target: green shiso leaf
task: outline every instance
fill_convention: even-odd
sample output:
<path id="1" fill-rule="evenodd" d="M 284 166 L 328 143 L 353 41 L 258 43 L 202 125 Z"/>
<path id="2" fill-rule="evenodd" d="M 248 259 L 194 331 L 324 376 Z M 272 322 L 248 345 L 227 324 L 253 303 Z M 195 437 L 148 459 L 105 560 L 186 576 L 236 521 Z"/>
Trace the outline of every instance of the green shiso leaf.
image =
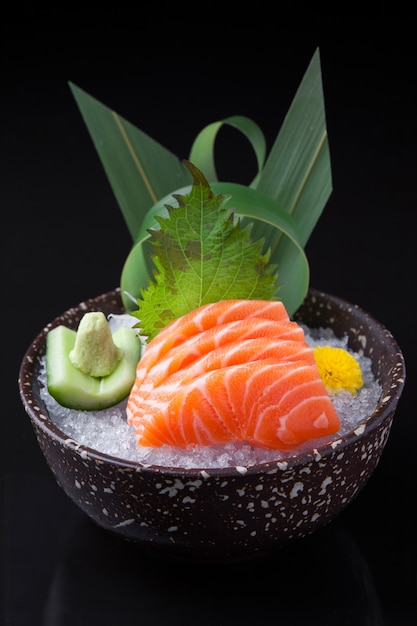
<path id="1" fill-rule="evenodd" d="M 266 143 L 261 130 L 252 120 L 243 116 L 229 117 L 209 125 L 200 132 L 192 146 L 189 159 L 204 175 L 209 182 L 213 192 L 225 194 L 225 206 L 241 217 L 242 230 L 251 223 L 251 238 L 256 241 L 265 240 L 265 248 L 270 255 L 269 262 L 277 266 L 280 280 L 280 296 L 291 316 L 297 309 L 307 294 L 310 278 L 308 264 L 304 248 L 332 192 L 332 179 L 321 72 L 319 49 L 316 49 L 266 161 Z M 71 88 L 100 158 L 133 240 L 133 245 L 122 270 L 120 283 L 124 305 L 127 311 L 134 310 L 136 300 L 147 286 L 153 271 L 148 228 L 159 229 L 159 218 L 167 215 L 166 205 L 171 205 L 177 196 L 190 193 L 190 172 L 181 160 L 150 137 L 70 82 Z M 244 134 L 255 152 L 258 171 L 249 187 L 218 180 L 214 158 L 214 146 L 218 132 L 223 124 L 231 125 Z"/>
<path id="2" fill-rule="evenodd" d="M 287 310 L 296 310 L 297 306 L 304 298 L 309 285 L 309 268 L 308 261 L 303 248 L 299 242 L 296 224 L 291 216 L 279 207 L 275 201 L 246 186 L 233 183 L 216 182 L 210 184 L 211 190 L 224 196 L 224 207 L 243 219 L 248 217 L 248 224 L 251 228 L 251 235 L 253 239 L 253 220 L 260 220 L 264 223 L 271 239 L 271 232 L 274 228 L 281 234 L 285 236 L 288 249 L 288 254 L 286 258 L 291 260 L 291 265 L 282 264 L 287 276 L 291 276 L 292 288 L 287 295 L 286 304 Z M 171 194 L 157 202 L 148 213 L 141 228 L 140 235 L 127 258 L 122 271 L 121 282 L 122 289 L 129 294 L 137 294 L 138 285 L 144 290 L 148 284 L 152 266 L 147 267 L 152 255 L 144 256 L 150 235 L 150 229 L 159 227 L 158 216 L 168 216 L 167 206 L 171 206 L 173 201 L 179 196 L 190 194 L 191 187 L 187 187 L 178 191 L 174 198 Z M 126 297 L 126 307 L 130 312 L 136 308 L 136 299 L 133 301 Z"/>
<path id="3" fill-rule="evenodd" d="M 276 268 L 269 263 L 269 254 L 262 252 L 264 241 L 251 241 L 251 225 L 241 228 L 239 219 L 235 220 L 233 214 L 224 207 L 227 197 L 221 194 L 215 195 L 201 171 L 191 163 L 186 162 L 193 175 L 194 183 L 188 196 L 177 195 L 178 207 L 167 206 L 168 217 L 155 216 L 160 228 L 151 230 L 150 244 L 154 254 L 155 270 L 153 279 L 138 300 L 139 309 L 131 313 L 140 320 L 139 326 L 142 334 L 151 339 L 169 322 L 204 304 L 224 299 L 273 299 L 278 289 L 276 282 Z"/>

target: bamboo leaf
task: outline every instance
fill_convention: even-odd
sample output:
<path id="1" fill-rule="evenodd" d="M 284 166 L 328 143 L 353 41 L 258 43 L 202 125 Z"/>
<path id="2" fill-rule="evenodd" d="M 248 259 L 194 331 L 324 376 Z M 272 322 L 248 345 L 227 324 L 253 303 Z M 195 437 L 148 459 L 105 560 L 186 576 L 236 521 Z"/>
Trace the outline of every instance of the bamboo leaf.
<path id="1" fill-rule="evenodd" d="M 189 184 L 191 179 L 190 173 L 181 160 L 160 144 L 119 115 L 72 83 L 69 83 L 70 87 L 99 156 L 132 238 L 135 241 L 147 211 L 160 197 L 164 196 L 174 189 Z"/>
<path id="2" fill-rule="evenodd" d="M 318 48 L 312 58 L 265 164 L 266 143 L 261 130 L 252 120 L 243 116 L 235 116 L 210 124 L 199 133 L 192 146 L 189 161 L 201 170 L 217 192 L 230 193 L 218 182 L 214 156 L 214 146 L 218 132 L 224 123 L 233 126 L 247 137 L 255 153 L 259 171 L 244 194 L 238 185 L 234 187 L 231 200 L 237 214 L 241 215 L 243 223 L 253 221 L 252 235 L 255 240 L 264 239 L 271 255 L 270 262 L 278 266 L 281 297 L 291 314 L 296 311 L 307 293 L 309 280 L 309 267 L 303 250 L 332 192 L 332 181 L 319 52 Z M 156 228 L 155 216 L 163 214 L 173 195 L 179 193 L 190 185 L 190 172 L 177 157 L 139 129 L 71 83 L 70 86 L 91 136 L 133 239 L 134 244 L 122 271 L 121 288 L 136 296 L 147 284 L 152 271 L 152 263 L 147 251 L 148 228 Z M 128 309 L 132 304 L 126 294 L 124 303 Z"/>
<path id="3" fill-rule="evenodd" d="M 269 155 L 258 181 L 257 190 L 275 199 L 279 205 L 292 215 L 296 223 L 302 245 L 305 246 L 327 202 L 332 190 L 332 181 L 330 157 L 327 134 L 319 49 L 316 49 Z M 274 247 L 279 244 L 275 241 Z"/>

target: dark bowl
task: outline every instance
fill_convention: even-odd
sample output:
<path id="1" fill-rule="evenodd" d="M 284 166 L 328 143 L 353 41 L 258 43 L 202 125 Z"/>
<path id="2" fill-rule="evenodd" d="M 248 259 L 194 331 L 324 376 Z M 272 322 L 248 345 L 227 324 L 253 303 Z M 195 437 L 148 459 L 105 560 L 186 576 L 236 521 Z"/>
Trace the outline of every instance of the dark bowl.
<path id="1" fill-rule="evenodd" d="M 391 333 L 370 315 L 359 307 L 334 296 L 312 289 L 294 318 L 311 327 L 331 327 L 339 337 L 348 335 L 350 348 L 371 358 L 373 372 L 382 387 L 381 397 L 374 413 L 352 432 L 334 442 L 286 460 L 236 468 L 214 469 L 183 469 L 143 465 L 104 454 L 79 444 L 64 434 L 52 421 L 41 398 L 38 380 L 39 359 L 45 352 L 46 332 L 60 323 L 76 329 L 81 316 L 88 310 L 101 310 L 106 314 L 123 312 L 120 291 L 116 289 L 89 300 L 67 311 L 48 324 L 30 345 L 22 361 L 19 378 L 20 395 L 35 432 L 40 447 L 59 485 L 80 508 L 101 527 L 135 542 L 153 554 L 197 560 L 214 561 L 253 557 L 309 534 L 327 524 L 353 501 L 376 468 L 388 438 L 394 414 L 405 384 L 405 365 L 402 353 Z"/>

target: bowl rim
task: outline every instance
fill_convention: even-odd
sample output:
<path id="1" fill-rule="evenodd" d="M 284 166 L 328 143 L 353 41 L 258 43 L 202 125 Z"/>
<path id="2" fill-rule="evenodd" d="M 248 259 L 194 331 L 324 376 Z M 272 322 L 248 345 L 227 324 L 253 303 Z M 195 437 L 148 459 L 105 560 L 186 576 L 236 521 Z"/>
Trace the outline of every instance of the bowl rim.
<path id="1" fill-rule="evenodd" d="M 307 465 L 313 461 L 319 461 L 337 451 L 338 453 L 358 440 L 362 434 L 372 432 L 394 413 L 403 391 L 405 384 L 406 372 L 404 356 L 397 342 L 390 331 L 372 315 L 356 304 L 327 292 L 312 288 L 307 292 L 310 298 L 324 299 L 339 307 L 349 308 L 379 329 L 390 343 L 390 351 L 395 359 L 392 375 L 391 394 L 380 399 L 374 412 L 351 431 L 329 442 L 287 458 L 263 462 L 245 466 L 230 466 L 222 468 L 207 468 L 203 466 L 188 468 L 149 464 L 123 458 L 105 453 L 78 442 L 67 435 L 52 421 L 47 410 L 36 405 L 33 401 L 32 393 L 33 385 L 33 376 L 38 360 L 45 352 L 45 342 L 47 333 L 55 326 L 62 323 L 62 317 L 71 313 L 79 315 L 81 311 L 91 310 L 99 301 L 114 298 L 119 301 L 121 291 L 119 287 L 79 303 L 55 317 L 34 338 L 23 355 L 19 369 L 18 385 L 20 397 L 26 412 L 33 423 L 56 442 L 85 459 L 87 457 L 95 462 L 113 465 L 118 469 L 135 472 L 181 476 L 189 478 L 214 477 L 224 478 L 239 475 L 248 475 L 272 472 L 279 470 L 283 471 Z"/>

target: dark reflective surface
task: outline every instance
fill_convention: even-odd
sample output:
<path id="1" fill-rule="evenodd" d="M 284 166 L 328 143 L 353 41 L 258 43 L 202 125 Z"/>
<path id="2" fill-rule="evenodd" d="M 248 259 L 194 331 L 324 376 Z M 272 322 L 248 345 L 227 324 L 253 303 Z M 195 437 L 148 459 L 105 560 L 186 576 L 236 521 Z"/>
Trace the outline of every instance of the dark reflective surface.
<path id="1" fill-rule="evenodd" d="M 249 623 L 268 624 L 275 620 L 300 624 L 308 622 L 312 624 L 333 623 L 379 624 L 381 616 L 379 601 L 368 567 L 351 536 L 336 525 L 315 539 L 256 562 L 213 566 L 200 566 L 148 558 L 129 545 L 123 545 L 103 535 L 83 520 L 77 527 L 53 573 L 44 609 L 45 623 L 49 626 L 68 623 L 79 615 L 93 615 L 98 604 L 107 615 L 104 622 L 110 624 L 119 618 L 126 624 L 136 624 L 139 616 L 148 624 L 223 623 L 236 625 Z"/>
<path id="2" fill-rule="evenodd" d="M 230 47 L 220 46 L 222 62 L 215 60 L 212 46 L 191 44 L 182 19 L 167 20 L 167 32 L 148 6 L 134 24 L 125 19 L 132 6 L 104 3 L 99 14 L 71 12 L 58 18 L 24 4 L 3 31 L 3 91 L 0 106 L 2 177 L 0 202 L 8 223 L 2 226 L 2 321 L 13 325 L 2 348 L 2 452 L 1 459 L 2 511 L 2 614 L 6 626 L 154 625 L 205 626 L 282 624 L 286 626 L 414 626 L 417 622 L 416 592 L 417 554 L 415 499 L 417 482 L 416 357 L 417 342 L 413 298 L 416 270 L 417 149 L 414 36 L 409 38 L 407 14 L 390 15 L 387 7 L 369 15 L 343 11 L 324 20 L 311 7 L 293 12 L 285 6 L 280 29 L 264 14 L 246 16 Z M 308 245 L 312 286 L 359 304 L 390 329 L 404 352 L 408 379 L 381 462 L 361 495 L 337 520 L 317 534 L 263 559 L 227 565 L 205 566 L 157 560 L 96 527 L 65 497 L 47 468 L 18 397 L 17 374 L 24 351 L 43 325 L 72 305 L 116 287 L 131 240 L 66 82 L 70 79 L 182 157 L 186 157 L 197 133 L 208 123 L 235 114 L 247 115 L 258 122 L 271 145 L 316 45 L 321 47 L 334 192 Z M 254 165 L 245 146 L 219 159 L 225 178 L 250 180 Z M 150 30 L 157 37 L 159 53 L 143 39 Z M 395 48 L 388 43 L 398 36 Z"/>

